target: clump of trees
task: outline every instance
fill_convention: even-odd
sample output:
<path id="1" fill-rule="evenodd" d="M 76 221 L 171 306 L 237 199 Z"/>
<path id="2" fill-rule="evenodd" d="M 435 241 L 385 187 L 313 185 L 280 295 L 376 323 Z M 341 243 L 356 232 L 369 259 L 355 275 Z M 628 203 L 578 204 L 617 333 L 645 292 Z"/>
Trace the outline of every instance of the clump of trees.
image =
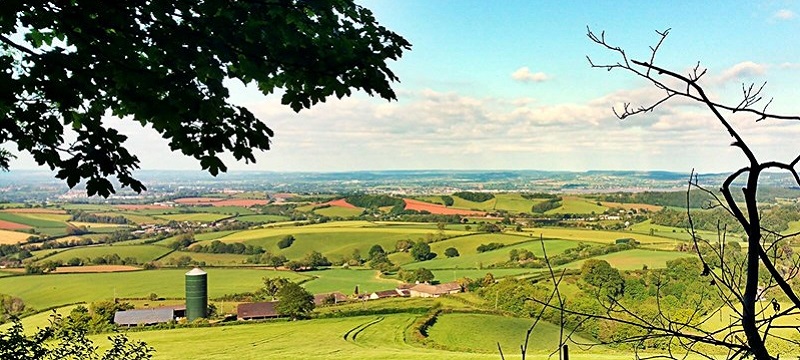
<path id="1" fill-rule="evenodd" d="M 494 194 L 481 192 L 468 192 L 465 191 L 461 192 L 457 192 L 452 195 L 469 201 L 481 203 L 495 198 Z"/>
<path id="2" fill-rule="evenodd" d="M 398 198 L 386 195 L 356 194 L 352 194 L 345 197 L 347 202 L 357 207 L 368 209 L 376 209 L 382 207 L 387 207 L 404 206 L 404 201 Z"/>
<path id="3" fill-rule="evenodd" d="M 397 275 L 399 279 L 405 282 L 410 283 L 414 283 L 418 282 L 421 283 L 430 282 L 434 280 L 434 275 L 429 269 L 423 268 L 419 268 L 414 270 L 409 270 L 401 269 Z"/>
<path id="4" fill-rule="evenodd" d="M 475 249 L 480 253 L 494 250 L 499 249 L 505 246 L 504 244 L 495 242 L 490 242 L 492 243 L 482 244 L 480 245 Z"/>
<path id="5" fill-rule="evenodd" d="M 287 235 L 280 239 L 277 243 L 277 247 L 280 249 L 284 249 L 290 247 L 295 241 L 295 237 L 292 235 Z"/>
<path id="6" fill-rule="evenodd" d="M 562 198 L 557 196 L 555 197 L 550 197 L 546 200 L 535 204 L 531 206 L 531 212 L 539 214 L 543 214 L 547 211 L 558 208 L 562 206 Z"/>
<path id="7" fill-rule="evenodd" d="M 218 240 L 215 240 L 207 245 L 195 245 L 190 247 L 189 250 L 193 252 L 223 254 L 223 253 L 232 254 L 237 254 L 252 255 L 265 253 L 265 250 L 260 246 L 254 246 L 249 244 L 237 243 L 224 243 Z"/>
<path id="8" fill-rule="evenodd" d="M 446 249 L 445 248 L 444 255 L 449 258 L 455 257 L 459 257 L 461 255 L 460 254 L 457 249 L 453 247 L 450 247 Z"/>
<path id="9" fill-rule="evenodd" d="M 418 241 L 413 244 L 409 251 L 413 259 L 417 261 L 423 261 L 430 260 L 436 257 L 438 254 L 431 252 L 430 245 L 423 241 Z"/>
<path id="10" fill-rule="evenodd" d="M 445 206 L 450 206 L 454 205 L 454 199 L 450 196 L 446 195 L 442 195 L 441 198 Z"/>

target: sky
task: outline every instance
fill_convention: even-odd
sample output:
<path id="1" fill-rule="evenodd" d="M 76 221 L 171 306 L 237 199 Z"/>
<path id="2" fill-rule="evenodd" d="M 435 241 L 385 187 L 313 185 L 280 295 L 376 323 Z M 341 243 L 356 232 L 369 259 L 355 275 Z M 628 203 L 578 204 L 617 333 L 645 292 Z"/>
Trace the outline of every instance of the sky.
<path id="1" fill-rule="evenodd" d="M 774 98 L 770 111 L 800 115 L 800 3 L 793 1 L 668 1 L 579 1 L 363 0 L 358 3 L 372 10 L 379 22 L 412 42 L 413 49 L 390 66 L 402 81 L 393 85 L 399 100 L 390 102 L 358 93 L 344 100 L 333 99 L 297 114 L 281 105 L 277 95 L 263 96 L 253 88 L 230 82 L 233 103 L 245 105 L 274 130 L 273 150 L 258 154 L 256 164 L 237 163 L 229 156 L 225 160 L 230 170 L 277 171 L 322 171 L 447 169 L 494 170 L 654 170 L 714 172 L 728 171 L 745 164 L 740 153 L 730 147 L 731 138 L 704 107 L 684 101 L 668 101 L 655 111 L 619 121 L 611 109 L 628 101 L 634 105 L 648 105 L 662 94 L 657 89 L 627 72 L 591 69 L 586 56 L 600 63 L 618 60 L 612 53 L 591 42 L 586 35 L 587 26 L 597 33 L 604 31 L 607 41 L 623 48 L 632 59 L 649 59 L 649 48 L 659 40 L 655 30 L 672 29 L 655 60 L 660 66 L 685 73 L 699 63 L 708 70 L 701 83 L 713 99 L 732 104 L 740 102 L 742 84 L 767 82 L 765 98 Z M 141 169 L 166 170 L 200 170 L 198 161 L 172 152 L 157 133 L 129 120 L 110 119 L 106 122 L 129 136 L 127 147 L 141 159 Z M 773 121 L 754 122 L 752 118 L 736 117 L 734 123 L 761 159 L 790 161 L 800 150 L 794 139 L 800 139 L 800 123 Z M 36 168 L 30 157 L 21 153 L 11 169 Z"/>

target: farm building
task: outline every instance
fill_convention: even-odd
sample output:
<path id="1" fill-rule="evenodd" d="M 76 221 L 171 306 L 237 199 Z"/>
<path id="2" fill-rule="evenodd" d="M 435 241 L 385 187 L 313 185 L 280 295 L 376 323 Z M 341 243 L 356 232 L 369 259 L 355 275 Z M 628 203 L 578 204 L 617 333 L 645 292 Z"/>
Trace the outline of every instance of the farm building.
<path id="1" fill-rule="evenodd" d="M 175 320 L 175 311 L 170 308 L 158 308 L 156 309 L 143 309 L 137 310 L 117 311 L 114 316 L 114 323 L 121 326 L 128 326 L 151 325 L 165 323 Z"/>
<path id="2" fill-rule="evenodd" d="M 318 294 L 314 295 L 314 302 L 316 306 L 319 306 L 325 304 L 325 299 L 332 296 L 333 300 L 333 304 L 341 303 L 348 301 L 348 297 L 340 292 L 334 292 L 328 293 Z"/>
<path id="3" fill-rule="evenodd" d="M 423 283 L 415 285 L 408 290 L 411 297 L 438 297 L 443 295 L 459 293 L 462 291 L 461 286 L 455 282 L 451 282 L 447 283 L 435 285 L 425 284 Z"/>
<path id="4" fill-rule="evenodd" d="M 276 306 L 279 301 L 274 301 L 270 302 L 246 303 L 237 305 L 237 316 L 238 320 L 251 320 L 271 318 L 276 318 L 281 316 L 277 313 Z"/>
<path id="5" fill-rule="evenodd" d="M 387 290 L 374 292 L 370 294 L 369 293 L 368 299 L 375 300 L 373 299 L 378 299 L 394 297 L 400 297 L 403 295 L 397 289 L 393 289 L 391 290 Z"/>

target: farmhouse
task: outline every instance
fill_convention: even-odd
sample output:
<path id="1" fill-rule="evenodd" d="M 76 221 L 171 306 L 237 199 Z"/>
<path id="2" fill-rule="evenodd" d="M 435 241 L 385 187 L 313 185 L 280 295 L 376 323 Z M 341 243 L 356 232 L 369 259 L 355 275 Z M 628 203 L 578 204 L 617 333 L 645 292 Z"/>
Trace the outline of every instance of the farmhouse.
<path id="1" fill-rule="evenodd" d="M 334 292 L 328 293 L 318 294 L 314 295 L 314 302 L 316 306 L 324 305 L 326 298 L 330 298 L 332 296 L 334 305 L 336 304 L 348 301 L 348 297 L 340 292 Z"/>
<path id="2" fill-rule="evenodd" d="M 456 282 L 447 283 L 435 285 L 425 284 L 423 283 L 415 285 L 408 290 L 411 297 L 439 297 L 443 295 L 459 293 L 462 290 L 460 285 Z"/>
<path id="3" fill-rule="evenodd" d="M 151 325 L 165 323 L 175 320 L 175 311 L 170 308 L 158 308 L 156 309 L 143 309 L 137 310 L 117 311 L 114 316 L 114 323 L 121 326 L 128 326 Z"/>
<path id="4" fill-rule="evenodd" d="M 277 313 L 276 306 L 280 302 L 276 301 L 270 302 L 246 303 L 237 305 L 237 316 L 238 320 L 251 320 L 272 318 L 276 318 L 281 316 Z"/>
<path id="5" fill-rule="evenodd" d="M 369 293 L 368 299 L 372 300 L 385 298 L 396 297 L 401 297 L 402 295 L 403 294 L 396 289 L 391 289 L 393 290 L 386 290 L 374 292 L 370 294 Z"/>

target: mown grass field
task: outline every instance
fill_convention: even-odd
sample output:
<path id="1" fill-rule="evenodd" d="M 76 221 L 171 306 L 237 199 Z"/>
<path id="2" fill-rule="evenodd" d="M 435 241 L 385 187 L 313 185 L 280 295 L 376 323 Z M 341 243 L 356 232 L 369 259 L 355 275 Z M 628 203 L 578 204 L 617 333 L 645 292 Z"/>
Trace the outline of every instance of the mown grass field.
<path id="1" fill-rule="evenodd" d="M 506 354 L 512 354 L 519 351 L 519 346 L 524 343 L 527 330 L 533 324 L 533 320 L 528 318 L 518 318 L 486 314 L 447 313 L 439 315 L 435 324 L 429 329 L 429 341 L 448 350 L 464 352 L 475 352 L 491 354 L 497 354 L 498 342 Z M 528 351 L 533 354 L 546 355 L 557 349 L 559 345 L 559 329 L 556 325 L 545 322 L 539 322 L 531 335 Z M 575 335 L 577 341 L 589 344 L 590 340 Z M 597 348 L 592 352 L 601 352 L 608 349 Z M 571 353 L 581 353 L 576 346 Z"/>
<path id="2" fill-rule="evenodd" d="M 477 253 L 473 247 L 470 251 L 461 252 L 462 250 L 454 240 L 452 244 L 461 253 L 459 257 L 448 258 L 444 256 L 444 251 L 437 252 L 438 256 L 431 260 L 420 262 L 414 262 L 403 265 L 403 268 L 410 269 L 414 269 L 422 267 L 430 269 L 475 268 L 487 267 L 494 264 L 503 263 L 509 261 L 509 252 L 514 249 L 519 250 L 527 250 L 533 252 L 538 258 L 544 255 L 540 241 L 536 240 L 507 246 L 494 250 L 481 253 Z M 544 242 L 548 255 L 550 256 L 562 253 L 567 249 L 577 247 L 579 242 L 565 240 L 545 240 Z M 468 250 L 471 248 L 466 248 L 463 250 Z"/>
<path id="3" fill-rule="evenodd" d="M 357 248 L 364 256 L 372 245 L 378 244 L 387 249 L 393 249 L 397 240 L 410 240 L 414 241 L 439 234 L 437 230 L 426 228 L 400 228 L 359 221 L 339 222 L 296 227 L 267 228 L 241 231 L 224 237 L 219 240 L 227 243 L 236 242 L 261 246 L 268 251 L 285 255 L 290 259 L 300 259 L 312 251 L 318 251 L 333 259 L 348 256 Z M 296 240 L 290 247 L 283 249 L 278 249 L 277 242 L 287 235 L 293 235 Z M 466 231 L 454 230 L 446 230 L 442 233 L 448 237 L 470 234 Z"/>
<path id="4" fill-rule="evenodd" d="M 677 227 L 673 227 L 654 224 L 649 219 L 630 226 L 629 229 L 633 232 L 644 234 L 650 234 L 651 228 L 654 236 L 660 236 L 679 240 L 688 241 L 693 239 L 686 229 Z M 717 233 L 716 232 L 701 230 L 695 230 L 697 235 L 705 239 L 713 239 L 717 237 Z M 800 226 L 798 226 L 798 227 L 800 231 Z"/>
<path id="5" fill-rule="evenodd" d="M 0 212 L 0 220 L 16 223 L 33 227 L 36 232 L 51 236 L 57 236 L 66 234 L 68 226 L 66 222 L 70 217 L 69 215 L 44 213 L 20 213 L 5 211 Z"/>
<path id="6" fill-rule="evenodd" d="M 593 214 L 600 214 L 606 211 L 608 208 L 603 206 L 597 205 L 595 201 L 579 197 L 571 196 L 562 196 L 562 206 L 545 212 L 545 214 Z"/>
<path id="7" fill-rule="evenodd" d="M 131 257 L 136 258 L 139 263 L 144 263 L 156 259 L 172 250 L 163 246 L 153 245 L 115 245 L 111 246 L 105 245 L 98 246 L 93 246 L 74 248 L 59 252 L 55 255 L 44 258 L 43 260 L 66 261 L 73 258 L 90 259 L 107 255 L 116 254 L 121 258 Z"/>
<path id="8" fill-rule="evenodd" d="M 476 352 L 453 351 L 432 348 L 409 342 L 406 329 L 413 324 L 418 315 L 401 313 L 388 315 L 322 319 L 290 322 L 281 321 L 247 324 L 235 326 L 162 330 L 129 333 L 129 337 L 146 342 L 155 348 L 154 360 L 191 359 L 235 360 L 263 359 L 266 353 L 270 358 L 283 359 L 398 359 L 429 360 L 451 359 L 458 360 L 498 360 L 500 355 L 488 351 Z M 594 359 L 604 360 L 629 359 L 631 354 L 622 354 L 606 351 L 598 351 L 586 354 L 575 349 L 570 353 L 573 360 Z M 521 336 L 508 330 L 492 337 L 504 343 L 515 344 Z M 473 336 L 488 335 L 484 330 L 486 323 L 472 323 L 469 327 L 459 329 L 463 333 L 472 332 Z M 529 355 L 528 359 L 537 360 L 549 359 L 545 351 L 538 351 Z M 506 359 L 519 359 L 518 351 L 509 348 L 506 352 Z M 105 336 L 100 335 L 92 338 L 99 342 L 105 342 Z M 440 339 L 441 341 L 458 342 L 458 340 Z"/>
<path id="9" fill-rule="evenodd" d="M 576 228 L 560 228 L 545 227 L 541 228 L 525 228 L 522 233 L 508 232 L 514 234 L 522 234 L 528 236 L 549 238 L 604 243 L 614 243 L 615 239 L 632 238 L 643 244 L 647 244 L 668 242 L 673 241 L 662 237 L 653 236 L 631 232 L 619 231 L 592 230 Z"/>
<path id="10" fill-rule="evenodd" d="M 329 206 L 331 207 L 322 208 L 314 210 L 313 212 L 321 215 L 334 218 L 336 217 L 345 218 L 349 218 L 361 215 L 364 209 L 360 208 L 348 208 L 337 206 Z"/>
<path id="11" fill-rule="evenodd" d="M 491 199 L 483 202 L 475 202 L 464 199 L 456 196 L 452 196 L 454 203 L 451 207 L 458 208 L 468 209 L 473 210 L 490 211 L 494 210 L 497 202 L 497 197 Z"/>
<path id="12" fill-rule="evenodd" d="M 183 298 L 185 294 L 185 274 L 189 269 L 165 269 L 157 270 L 111 273 L 61 274 L 14 276 L 0 278 L 0 288 L 3 293 L 22 298 L 26 305 L 38 309 L 79 302 L 90 302 L 105 299 L 146 297 L 152 293 L 169 298 Z M 307 279 L 307 276 L 291 272 L 259 269 L 239 269 L 207 268 L 208 276 L 208 294 L 212 298 L 228 294 L 253 291 L 263 285 L 262 277 L 284 277 L 296 281 Z"/>
<path id="13" fill-rule="evenodd" d="M 695 256 L 694 254 L 688 253 L 639 249 L 633 249 L 594 257 L 591 259 L 604 260 L 609 262 L 612 266 L 621 270 L 633 270 L 642 269 L 645 265 L 649 268 L 665 268 L 666 262 L 675 259 Z M 565 265 L 569 268 L 580 268 L 585 260 L 581 260 Z"/>
<path id="14" fill-rule="evenodd" d="M 495 208 L 499 210 L 505 210 L 514 213 L 531 213 L 532 206 L 540 202 L 544 201 L 544 199 L 525 199 L 520 193 L 503 193 L 499 194 L 495 194 L 496 200 Z"/>
<path id="15" fill-rule="evenodd" d="M 360 269 L 329 269 L 315 271 L 303 272 L 302 274 L 308 276 L 316 277 L 316 279 L 304 283 L 303 286 L 309 291 L 313 293 L 324 293 L 328 292 L 339 291 L 345 294 L 352 294 L 355 289 L 355 285 L 359 286 L 360 293 L 365 293 L 382 290 L 394 289 L 400 282 L 396 280 L 392 279 L 381 278 L 378 271 L 374 270 Z"/>
<path id="16" fill-rule="evenodd" d="M 130 222 L 141 225 L 146 224 L 163 224 L 168 222 L 168 220 L 154 217 L 153 216 L 138 214 L 134 212 L 100 212 L 95 214 L 99 216 L 121 216 L 125 218 Z"/>

